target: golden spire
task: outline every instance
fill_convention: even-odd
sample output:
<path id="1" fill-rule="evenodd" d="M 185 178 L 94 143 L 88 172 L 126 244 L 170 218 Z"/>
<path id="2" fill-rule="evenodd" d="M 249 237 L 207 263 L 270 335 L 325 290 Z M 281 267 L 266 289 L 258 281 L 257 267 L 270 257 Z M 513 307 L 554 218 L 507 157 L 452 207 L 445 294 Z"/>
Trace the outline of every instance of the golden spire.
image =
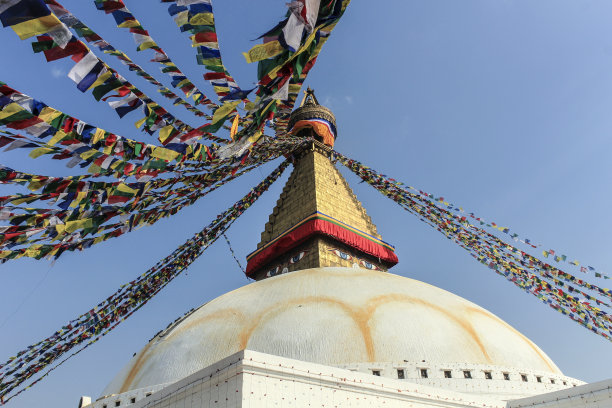
<path id="1" fill-rule="evenodd" d="M 290 133 L 297 137 L 313 137 L 315 141 L 294 155 L 294 168 L 266 225 L 256 250 L 248 256 L 247 275 L 257 280 L 283 273 L 310 268 L 337 266 L 385 270 L 398 262 L 391 246 L 383 242 L 370 218 L 346 181 L 330 160 L 335 134 L 335 118 L 330 110 L 319 104 L 312 90 L 308 87 L 300 107 L 292 113 L 289 123 Z"/>

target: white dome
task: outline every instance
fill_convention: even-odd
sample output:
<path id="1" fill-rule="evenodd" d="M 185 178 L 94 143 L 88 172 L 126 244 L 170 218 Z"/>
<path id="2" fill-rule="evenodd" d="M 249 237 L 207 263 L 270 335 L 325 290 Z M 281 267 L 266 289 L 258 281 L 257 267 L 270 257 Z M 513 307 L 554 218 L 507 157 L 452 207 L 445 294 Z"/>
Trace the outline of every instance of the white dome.
<path id="1" fill-rule="evenodd" d="M 563 375 L 551 359 L 531 341 L 492 313 L 458 296 L 425 283 L 392 274 L 361 269 L 332 267 L 302 270 L 253 283 L 223 295 L 201 307 L 157 336 L 139 352 L 105 389 L 104 396 L 176 381 L 245 348 L 265 353 L 311 362 L 335 366 L 367 362 L 424 361 L 438 365 L 458 363 L 513 367 L 519 369 Z"/>

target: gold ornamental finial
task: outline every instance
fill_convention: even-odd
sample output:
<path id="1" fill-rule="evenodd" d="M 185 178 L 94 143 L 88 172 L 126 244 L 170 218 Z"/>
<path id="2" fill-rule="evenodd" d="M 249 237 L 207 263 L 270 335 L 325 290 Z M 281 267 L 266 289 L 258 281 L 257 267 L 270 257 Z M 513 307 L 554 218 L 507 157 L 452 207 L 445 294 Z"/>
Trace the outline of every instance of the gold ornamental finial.
<path id="1" fill-rule="evenodd" d="M 301 102 L 300 107 L 304 106 L 305 105 L 320 105 L 314 93 L 314 90 L 309 87 L 304 91 L 304 97 Z"/>
<path id="2" fill-rule="evenodd" d="M 309 86 L 304 92 L 305 95 L 300 105 L 290 116 L 287 128 L 289 133 L 296 137 L 312 137 L 329 147 L 333 148 L 337 136 L 335 115 L 327 107 L 320 105 L 312 89 Z"/>

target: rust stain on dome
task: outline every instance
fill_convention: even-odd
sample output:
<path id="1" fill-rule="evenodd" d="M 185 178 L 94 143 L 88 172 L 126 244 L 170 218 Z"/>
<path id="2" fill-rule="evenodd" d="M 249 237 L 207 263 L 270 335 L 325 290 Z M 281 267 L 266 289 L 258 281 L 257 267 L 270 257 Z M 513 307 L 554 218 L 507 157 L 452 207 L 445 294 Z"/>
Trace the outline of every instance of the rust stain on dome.
<path id="1" fill-rule="evenodd" d="M 153 343 L 153 340 L 145 346 L 139 356 L 138 356 L 136 361 L 129 372 L 120 389 L 120 394 L 129 390 L 132 383 L 144 364 L 149 358 L 147 355 L 150 348 Z"/>
<path id="2" fill-rule="evenodd" d="M 324 324 L 337 331 L 336 321 L 342 325 L 341 333 L 347 343 L 333 347 L 323 341 L 318 347 L 323 347 L 324 356 L 314 357 L 305 350 L 305 360 L 325 364 L 338 359 L 348 362 L 378 362 L 377 358 L 387 359 L 384 336 L 393 335 L 395 329 L 382 308 L 395 303 L 390 307 L 402 316 L 402 311 L 414 313 L 417 320 L 424 315 L 439 322 L 465 340 L 462 347 L 469 351 L 465 358 L 499 365 L 514 361 L 505 348 L 500 349 L 483 328 L 504 328 L 497 336 L 508 336 L 518 343 L 527 343 L 515 349 L 527 351 L 523 359 L 528 368 L 537 366 L 546 367 L 552 372 L 562 374 L 549 357 L 524 335 L 495 315 L 461 298 L 435 287 L 395 275 L 350 268 L 327 268 L 306 270 L 280 276 L 234 290 L 209 303 L 169 328 L 146 345 L 125 369 L 112 392 L 125 392 L 148 381 L 158 364 L 182 365 L 180 356 L 176 356 L 177 346 L 185 342 L 206 360 L 251 347 L 254 351 L 260 351 L 269 334 L 267 330 L 280 331 L 277 341 L 285 348 L 298 347 L 305 339 L 291 337 L 301 330 L 308 330 L 309 325 Z M 315 312 L 323 315 L 321 322 L 306 315 L 292 315 L 298 305 L 315 306 Z M 406 315 L 407 322 L 400 326 L 409 331 L 411 317 Z M 296 322 L 284 326 L 278 318 Z M 441 303 L 431 300 L 429 296 L 440 297 Z M 163 373 L 158 378 L 172 379 Z M 418 339 L 408 339 L 408 346 Z"/>
<path id="3" fill-rule="evenodd" d="M 538 356 L 552 372 L 561 373 L 559 369 L 551 364 L 550 359 L 546 357 L 543 353 L 533 342 L 520 332 L 498 317 L 480 309 L 472 307 L 470 307 L 466 310 L 471 313 L 479 314 L 490 319 L 502 324 L 504 326 L 509 329 L 514 333 L 521 337 L 525 342 Z"/>
<path id="4" fill-rule="evenodd" d="M 368 361 L 374 361 L 374 349 L 373 340 L 367 323 L 367 319 L 363 310 L 352 306 L 335 298 L 324 296 L 306 296 L 308 297 L 292 298 L 291 300 L 270 306 L 252 318 L 252 323 L 239 334 L 241 349 L 245 349 L 253 333 L 257 328 L 273 318 L 287 311 L 291 306 L 303 304 L 315 303 L 327 303 L 339 307 L 345 314 L 351 318 L 362 336 L 368 358 Z"/>
<path id="5" fill-rule="evenodd" d="M 218 319 L 226 319 L 235 318 L 239 320 L 239 324 L 242 325 L 246 322 L 247 318 L 239 309 L 231 308 L 224 308 L 194 319 L 187 319 L 179 324 L 167 337 L 169 339 L 205 322 Z"/>
<path id="6" fill-rule="evenodd" d="M 419 298 L 415 298 L 404 294 L 388 294 L 378 296 L 369 300 L 367 306 L 369 316 L 368 321 L 379 306 L 394 302 L 401 302 L 413 304 L 419 304 L 435 311 L 451 319 L 456 324 L 463 329 L 476 344 L 483 355 L 487 362 L 491 363 L 492 361 L 479 336 L 470 322 L 462 316 L 459 316 L 437 305 Z"/>

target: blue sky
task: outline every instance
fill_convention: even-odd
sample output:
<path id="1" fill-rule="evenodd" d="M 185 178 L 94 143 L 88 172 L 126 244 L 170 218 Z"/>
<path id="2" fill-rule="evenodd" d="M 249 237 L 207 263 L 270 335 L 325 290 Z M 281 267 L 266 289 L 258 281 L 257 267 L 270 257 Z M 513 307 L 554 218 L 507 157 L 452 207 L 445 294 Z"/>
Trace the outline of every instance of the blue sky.
<path id="1" fill-rule="evenodd" d="M 392 1 L 379 2 L 354 1 L 327 43 L 306 83 L 315 89 L 319 100 L 334 111 L 338 124 L 337 150 L 403 182 L 443 197 L 485 218 L 510 227 L 537 242 L 612 273 L 610 192 L 612 137 L 612 2 L 601 0 L 561 0 L 517 1 L 464 0 Z M 21 260 L 0 266 L 0 360 L 4 361 L 15 352 L 44 337 L 153 265 L 266 176 L 276 164 L 270 164 L 211 194 L 178 215 L 80 253 L 67 254 L 52 266 L 46 261 Z M 343 169 L 345 176 L 377 225 L 384 239 L 396 246 L 400 262 L 391 272 L 433 284 L 466 298 L 492 311 L 538 344 L 566 374 L 589 382 L 612 377 L 612 345 L 539 302 L 475 261 L 466 252 Z M 58 369 L 43 382 L 10 403 L 15 407 L 43 405 L 56 408 L 75 405 L 81 395 L 97 396 L 117 371 L 159 330 L 191 308 L 247 283 L 224 242 L 219 240 L 184 274 L 115 331 Z M 66 76 L 71 61 L 45 62 L 42 54 L 33 54 L 28 41 L 20 41 L 10 29 L 1 29 L 0 80 L 67 113 L 127 137 L 148 140 L 132 124 L 141 117 L 135 113 L 121 120 L 103 103 L 97 103 L 90 94 L 81 94 Z M 253 40 L 283 17 L 285 1 L 237 0 L 215 3 L 218 32 L 226 66 L 244 88 L 254 84 L 256 66 L 246 64 L 241 53 L 252 47 Z M 187 75 L 210 94 L 187 38 L 177 30 L 162 4 L 152 1 L 125 0 L 127 5 Z M 288 173 L 234 224 L 228 235 L 240 260 L 254 249 Z M 96 11 L 92 1 L 64 0 L 63 4 L 105 38 L 155 75 L 158 68 L 148 63 L 149 52 L 136 53 L 128 31 L 115 29 L 112 18 Z M 35 160 L 3 152 L 1 163 L 21 170 L 53 175 L 66 175 L 74 172 L 43 157 Z M 151 97 L 157 92 L 110 59 L 105 59 Z M 199 124 L 185 110 L 163 104 L 192 125 Z"/>

